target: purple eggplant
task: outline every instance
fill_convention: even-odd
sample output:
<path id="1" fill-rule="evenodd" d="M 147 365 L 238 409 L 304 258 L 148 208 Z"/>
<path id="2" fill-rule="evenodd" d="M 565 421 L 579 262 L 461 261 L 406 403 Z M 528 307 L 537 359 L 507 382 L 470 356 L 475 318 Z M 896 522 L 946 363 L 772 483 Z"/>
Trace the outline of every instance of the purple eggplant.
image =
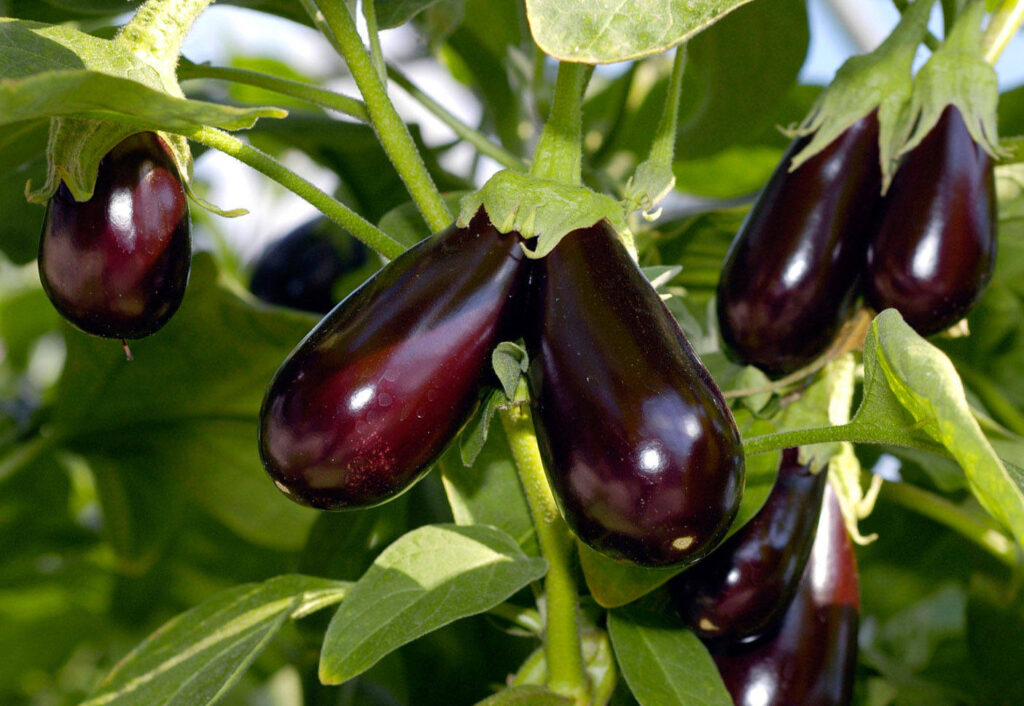
<path id="1" fill-rule="evenodd" d="M 648 566 L 683 565 L 706 555 L 724 536 L 738 509 L 744 481 L 744 460 L 738 430 L 724 399 L 674 320 L 607 223 L 603 222 L 568 234 L 548 256 L 534 263 L 531 298 L 525 338 L 531 361 L 528 373 L 540 448 L 554 495 L 568 524 L 582 541 L 611 558 Z"/>
<path id="2" fill-rule="evenodd" d="M 117 144 L 101 161 L 92 198 L 82 203 L 75 200 L 63 181 L 49 202 L 40 244 L 38 264 L 42 286 L 59 313 L 82 331 L 99 336 L 126 339 L 142 338 L 160 329 L 178 309 L 185 292 L 191 261 L 191 234 L 187 200 L 178 169 L 166 144 L 154 133 L 138 133 Z"/>
<path id="3" fill-rule="evenodd" d="M 796 448 L 785 450 L 776 483 L 766 503 L 753 519 L 704 560 L 673 580 L 670 589 L 676 609 L 695 633 L 703 639 L 734 642 L 761 634 L 784 613 L 797 589 L 813 544 L 827 473 L 812 474 L 807 466 L 798 463 Z"/>
<path id="4" fill-rule="evenodd" d="M 827 349 L 849 314 L 861 280 L 867 244 L 876 222 L 881 187 L 877 119 L 873 113 L 855 123 L 819 153 L 790 173 L 790 159 L 807 145 L 811 136 L 800 138 L 791 145 L 738 232 L 727 255 L 717 290 L 717 312 L 722 339 L 731 353 L 743 363 L 752 364 L 775 376 L 792 372 L 813 361 Z"/>
<path id="5" fill-rule="evenodd" d="M 265 467 L 277 487 L 295 501 L 322 509 L 360 508 L 379 504 L 406 490 L 425 473 L 470 416 L 486 383 L 492 382 L 491 352 L 499 341 L 519 336 L 523 294 L 528 274 L 517 233 L 500 234 L 481 210 L 466 228 L 451 227 L 419 243 L 377 273 L 330 312 L 296 348 L 275 375 L 264 401 L 260 422 L 260 450 Z"/>
<path id="6" fill-rule="evenodd" d="M 712 653 L 727 688 L 737 706 L 844 706 L 851 701 L 857 650 L 857 632 L 859 617 L 859 592 L 856 558 L 833 491 L 829 486 L 826 490 L 814 545 L 797 592 L 776 631 L 752 643 L 734 643 L 714 649 Z"/>
<path id="7" fill-rule="evenodd" d="M 948 105 L 937 124 L 901 164 L 886 200 L 880 225 L 869 246 L 867 260 L 866 300 L 877 310 L 894 307 L 919 334 L 928 335 L 944 330 L 965 316 L 981 296 L 992 275 L 996 253 L 996 199 L 992 159 L 972 139 L 957 108 Z"/>

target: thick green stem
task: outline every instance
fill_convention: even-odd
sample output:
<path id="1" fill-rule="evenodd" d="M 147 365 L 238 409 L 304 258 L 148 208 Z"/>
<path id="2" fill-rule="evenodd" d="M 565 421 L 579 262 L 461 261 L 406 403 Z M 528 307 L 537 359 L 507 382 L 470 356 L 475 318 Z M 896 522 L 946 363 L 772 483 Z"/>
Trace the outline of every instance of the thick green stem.
<path id="1" fill-rule="evenodd" d="M 210 127 L 204 127 L 191 131 L 181 132 L 188 138 L 229 155 L 259 171 L 310 203 L 366 244 L 388 258 L 393 259 L 405 251 L 404 246 L 311 183 L 282 165 L 270 156 L 227 133 Z"/>
<path id="2" fill-rule="evenodd" d="M 193 23 L 214 0 L 148 0 L 122 29 L 116 38 L 116 42 L 143 56 L 151 63 L 159 67 L 164 71 L 172 72 L 178 61 L 182 41 Z"/>
<path id="3" fill-rule="evenodd" d="M 531 171 L 532 176 L 573 184 L 580 184 L 582 175 L 582 96 L 593 70 L 592 66 L 562 61 L 559 66 L 552 109 L 536 146 Z"/>
<path id="4" fill-rule="evenodd" d="M 371 58 L 358 34 L 354 20 L 343 0 L 314 0 L 344 58 L 365 102 L 373 126 L 383 147 L 406 186 L 414 202 L 431 230 L 438 231 L 450 224 L 453 218 L 424 164 L 410 133 L 389 99 L 385 86 L 378 75 Z"/>
<path id="5" fill-rule="evenodd" d="M 306 83 L 277 77 L 251 70 L 228 67 L 219 67 L 206 65 L 184 64 L 179 68 L 178 75 L 180 80 L 205 79 L 214 79 L 254 86 L 302 100 L 343 114 L 364 122 L 369 122 L 369 116 L 363 103 L 356 99 L 338 94 Z"/>
<path id="6" fill-rule="evenodd" d="M 981 514 L 970 511 L 936 494 L 910 484 L 885 482 L 879 494 L 880 499 L 902 506 L 946 526 L 971 540 L 1010 568 L 1018 568 L 1022 558 L 1020 548 L 1000 530 L 997 524 Z"/>
<path id="7" fill-rule="evenodd" d="M 843 425 L 795 430 L 753 437 L 743 441 L 745 455 L 754 455 L 780 449 L 803 445 L 827 442 L 846 441 L 866 441 L 870 443 L 873 440 L 858 438 L 858 427 L 852 423 Z"/>
<path id="8" fill-rule="evenodd" d="M 930 31 L 926 31 L 924 37 L 924 43 L 930 50 L 934 51 L 941 45 L 941 41 L 934 35 Z M 894 0 L 894 4 L 901 13 L 905 12 L 910 4 L 908 0 Z M 923 2 L 927 0 L 914 0 L 918 2 Z M 932 4 L 935 0 L 930 0 Z"/>
<path id="9" fill-rule="evenodd" d="M 392 80 L 425 108 L 447 125 L 460 138 L 474 147 L 479 153 L 487 156 L 509 169 L 522 172 L 527 171 L 527 165 L 515 155 L 492 142 L 480 132 L 468 126 L 418 87 L 396 67 L 388 66 L 388 74 Z"/>
<path id="10" fill-rule="evenodd" d="M 668 93 L 649 157 L 651 161 L 661 162 L 671 167 L 674 150 L 678 119 L 678 110 L 682 87 L 682 81 L 685 70 L 687 51 L 687 44 L 681 44 L 676 50 Z"/>
<path id="11" fill-rule="evenodd" d="M 549 677 L 548 686 L 557 693 L 571 697 L 579 704 L 588 704 L 589 689 L 583 662 L 578 619 L 578 594 L 573 563 L 573 540 L 557 507 L 546 478 L 529 410 L 525 408 L 515 407 L 499 413 L 531 512 L 541 551 L 550 566 L 544 582 L 546 599 L 544 645 Z"/>
<path id="12" fill-rule="evenodd" d="M 1024 0 L 1004 0 L 992 17 L 983 36 L 982 43 L 984 58 L 993 65 L 1024 22 Z"/>

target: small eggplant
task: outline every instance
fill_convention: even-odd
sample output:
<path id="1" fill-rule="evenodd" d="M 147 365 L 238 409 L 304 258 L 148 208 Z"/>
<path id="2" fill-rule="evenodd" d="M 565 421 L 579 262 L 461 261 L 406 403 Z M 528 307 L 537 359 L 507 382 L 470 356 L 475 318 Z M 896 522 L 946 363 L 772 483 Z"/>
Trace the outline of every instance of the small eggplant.
<path id="1" fill-rule="evenodd" d="M 42 286 L 59 313 L 82 331 L 99 336 L 126 339 L 144 338 L 161 328 L 175 312 L 183 299 L 191 263 L 191 235 L 187 199 L 176 164 L 167 145 L 154 133 L 137 133 L 118 144 L 101 161 L 92 198 L 84 202 L 76 201 L 63 181 L 49 202 L 40 244 L 38 264 Z"/>
<path id="2" fill-rule="evenodd" d="M 385 267 L 331 311 L 296 348 L 275 375 L 263 404 L 260 421 L 260 452 L 265 467 L 277 487 L 295 501 L 321 509 L 361 508 L 379 504 L 402 492 L 423 476 L 471 414 L 491 373 L 491 352 L 499 341 L 519 336 L 520 299 L 528 274 L 517 233 L 499 234 L 481 209 L 466 229 L 451 227 L 419 243 Z"/>
<path id="3" fill-rule="evenodd" d="M 308 222 L 268 246 L 259 257 L 254 266 L 250 283 L 250 291 L 265 302 L 326 315 L 337 302 L 334 292 L 335 285 L 344 274 L 361 266 L 367 261 L 368 253 L 364 245 L 328 219 L 321 217 Z M 335 231 L 338 237 L 332 237 L 331 231 Z"/>
<path id="4" fill-rule="evenodd" d="M 606 221 L 568 234 L 546 257 L 534 263 L 531 298 L 525 338 L 531 361 L 528 373 L 540 448 L 552 489 L 567 523 L 584 543 L 612 558 L 647 566 L 682 565 L 703 557 L 722 539 L 738 510 L 744 479 L 744 460 L 738 430 L 723 397 L 662 302 L 628 254 L 610 225 Z"/>
<path id="5" fill-rule="evenodd" d="M 717 290 L 717 312 L 722 339 L 735 357 L 775 376 L 795 371 L 824 353 L 848 316 L 860 283 L 867 243 L 876 221 L 881 187 L 878 146 L 878 124 L 874 113 L 856 122 L 827 147 L 791 173 L 789 169 L 790 159 L 807 145 L 811 136 L 800 138 L 791 145 L 738 232 L 727 255 Z"/>
<path id="6" fill-rule="evenodd" d="M 706 641 L 717 640 L 734 642 L 761 634 L 778 620 L 789 605 L 800 581 L 814 541 L 827 473 L 812 474 L 807 466 L 798 463 L 796 448 L 785 450 L 776 483 L 764 506 L 752 520 L 701 562 L 672 580 L 670 589 L 676 609 L 697 635 Z"/>
<path id="7" fill-rule="evenodd" d="M 857 650 L 857 632 L 859 617 L 859 594 L 856 558 L 833 491 L 827 487 L 813 548 L 798 589 L 776 632 L 752 643 L 733 643 L 720 649 L 717 645 L 712 653 L 726 686 L 737 706 L 790 706 L 797 704 L 820 706 L 844 706 L 851 701 Z"/>
<path id="8" fill-rule="evenodd" d="M 992 275 L 996 253 L 996 201 L 992 158 L 972 139 L 957 108 L 949 105 L 925 139 L 907 156 L 897 172 L 885 203 L 880 225 L 869 246 L 867 260 L 866 300 L 878 311 L 894 306 L 917 332 L 926 336 L 944 330 L 965 316 L 981 296 Z"/>

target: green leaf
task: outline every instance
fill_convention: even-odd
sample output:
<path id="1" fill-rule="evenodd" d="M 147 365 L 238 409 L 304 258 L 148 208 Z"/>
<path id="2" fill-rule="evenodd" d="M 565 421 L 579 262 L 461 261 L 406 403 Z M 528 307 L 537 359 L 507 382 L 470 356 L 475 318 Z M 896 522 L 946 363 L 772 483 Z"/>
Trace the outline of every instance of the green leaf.
<path id="1" fill-rule="evenodd" d="M 896 310 L 890 309 L 879 314 L 871 325 L 865 344 L 864 367 L 864 401 L 852 422 L 854 426 L 878 437 L 928 449 L 943 449 L 957 461 L 963 469 L 973 493 L 990 514 L 1013 533 L 1018 542 L 1024 544 L 1024 483 L 1014 481 L 972 415 L 965 398 L 962 382 L 948 357 L 917 334 L 904 321 Z M 911 422 L 902 428 L 899 439 L 894 439 L 894 429 L 901 418 L 896 408 Z"/>
<path id="2" fill-rule="evenodd" d="M 504 341 L 498 344 L 492 354 L 492 367 L 499 380 L 505 396 L 509 401 L 514 401 L 516 397 L 516 391 L 520 381 L 529 367 L 529 358 L 525 349 L 515 343 Z"/>
<path id="3" fill-rule="evenodd" d="M 109 340 L 91 337 L 65 326 L 67 360 L 51 416 L 53 431 L 63 447 L 103 465 L 113 485 L 135 489 L 123 497 L 139 510 L 129 510 L 126 516 L 153 519 L 144 507 L 161 507 L 166 486 L 185 493 L 238 534 L 255 543 L 281 549 L 300 549 L 316 512 L 291 502 L 276 490 L 263 471 L 256 445 L 257 417 L 267 383 L 283 359 L 314 323 L 313 317 L 279 308 L 266 307 L 216 285 L 216 270 L 209 255 L 201 253 L 194 258 L 192 276 L 185 299 L 177 315 L 156 335 L 131 343 L 135 360 L 127 362 L 119 345 Z"/>
<path id="4" fill-rule="evenodd" d="M 708 651 L 696 636 L 664 615 L 647 611 L 636 607 L 613 610 L 608 616 L 608 628 L 619 665 L 633 695 L 642 706 L 662 706 L 666 704 L 700 704 L 704 706 L 731 706 L 733 702 Z"/>
<path id="5" fill-rule="evenodd" d="M 46 209 L 28 201 L 24 196 L 26 182 L 40 183 L 45 179 L 47 171 L 46 152 L 49 128 L 45 120 L 37 120 L 9 125 L 0 130 L 0 194 L 3 194 L 3 217 L 0 221 L 0 250 L 16 264 L 28 263 L 36 258 Z"/>
<path id="6" fill-rule="evenodd" d="M 402 244 L 410 247 L 431 235 L 429 228 L 413 202 L 408 201 L 390 210 L 381 217 L 378 224 L 383 231 Z M 461 191 L 444 194 L 444 199 L 447 206 L 454 212 L 458 210 L 461 199 L 469 192 Z"/>
<path id="7" fill-rule="evenodd" d="M 329 625 L 321 654 L 320 679 L 324 684 L 340 684 L 368 669 L 385 655 L 410 641 L 461 618 L 480 613 L 502 602 L 521 588 L 545 575 L 546 563 L 543 559 L 526 557 L 512 537 L 497 529 L 484 526 L 431 525 L 419 528 L 403 536 L 382 553 L 363 577 L 353 586 Z"/>
<path id="8" fill-rule="evenodd" d="M 439 0 L 374 0 L 375 11 L 379 29 L 390 29 L 404 24 L 424 10 L 437 3 Z"/>
<path id="9" fill-rule="evenodd" d="M 749 0 L 695 0 L 684 3 L 666 3 L 661 0 L 635 0 L 625 8 L 620 0 L 594 0 L 584 3 L 567 3 L 562 0 L 526 0 L 526 9 L 534 39 L 544 52 L 560 60 L 595 64 L 615 62 L 638 58 L 662 52 L 698 33 Z"/>
<path id="10" fill-rule="evenodd" d="M 191 706 L 216 703 L 239 679 L 289 617 L 300 617 L 338 602 L 345 596 L 348 583 L 298 575 L 285 575 L 257 584 L 246 584 L 231 589 L 171 620 L 137 647 L 114 668 L 83 706 L 126 705 L 133 704 Z"/>
<path id="11" fill-rule="evenodd" d="M 500 390 L 492 390 L 486 397 L 466 426 L 460 434 L 458 444 L 462 465 L 471 468 L 487 441 L 494 416 L 500 407 L 508 401 Z"/>
<path id="12" fill-rule="evenodd" d="M 1019 677 L 1024 669 L 1024 655 L 1020 648 L 1024 635 L 1024 595 L 1018 589 L 1016 597 L 1010 591 L 983 574 L 977 574 L 971 578 L 967 606 L 967 639 L 970 659 L 975 668 L 983 677 L 979 682 L 987 698 L 987 703 L 1024 703 L 1024 684 Z"/>
<path id="13" fill-rule="evenodd" d="M 502 690 L 478 703 L 476 706 L 572 706 L 573 700 L 559 695 L 542 686 L 536 685 L 512 686 Z"/>

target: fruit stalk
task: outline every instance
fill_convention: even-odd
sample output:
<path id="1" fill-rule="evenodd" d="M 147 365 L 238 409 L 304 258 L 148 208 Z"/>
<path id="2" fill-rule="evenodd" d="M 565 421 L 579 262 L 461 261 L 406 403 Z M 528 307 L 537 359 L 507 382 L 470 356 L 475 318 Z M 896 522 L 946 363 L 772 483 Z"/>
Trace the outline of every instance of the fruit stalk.
<path id="1" fill-rule="evenodd" d="M 391 260 L 407 249 L 401 244 L 345 206 L 300 176 L 291 171 L 268 155 L 225 132 L 209 127 L 184 133 L 188 138 L 229 155 L 262 173 L 310 203 L 323 213 L 342 226 L 367 245 Z"/>
<path id="2" fill-rule="evenodd" d="M 548 562 L 549 568 L 545 578 L 545 620 L 544 645 L 549 677 L 548 685 L 553 691 L 573 698 L 582 704 L 588 703 L 588 686 L 583 664 L 578 619 L 577 588 L 572 560 L 573 542 L 567 527 L 559 512 L 545 474 L 529 408 L 524 406 L 502 410 L 499 414 L 530 509 L 542 554 Z"/>
<path id="3" fill-rule="evenodd" d="M 314 0 L 335 40 L 364 99 L 374 129 L 383 148 L 392 162 L 431 231 L 439 231 L 451 223 L 453 218 L 432 179 L 407 128 L 388 97 L 387 90 L 375 68 L 371 57 L 358 34 L 354 20 L 343 0 Z"/>
<path id="4" fill-rule="evenodd" d="M 181 44 L 191 25 L 214 0 L 148 0 L 118 34 L 117 42 L 132 49 L 162 69 L 173 70 L 179 58 Z"/>
<path id="5" fill-rule="evenodd" d="M 562 62 L 559 66 L 552 109 L 535 149 L 531 170 L 532 176 L 573 184 L 580 184 L 582 176 L 582 119 L 581 104 L 584 91 L 593 70 L 592 66 L 566 62 Z"/>

